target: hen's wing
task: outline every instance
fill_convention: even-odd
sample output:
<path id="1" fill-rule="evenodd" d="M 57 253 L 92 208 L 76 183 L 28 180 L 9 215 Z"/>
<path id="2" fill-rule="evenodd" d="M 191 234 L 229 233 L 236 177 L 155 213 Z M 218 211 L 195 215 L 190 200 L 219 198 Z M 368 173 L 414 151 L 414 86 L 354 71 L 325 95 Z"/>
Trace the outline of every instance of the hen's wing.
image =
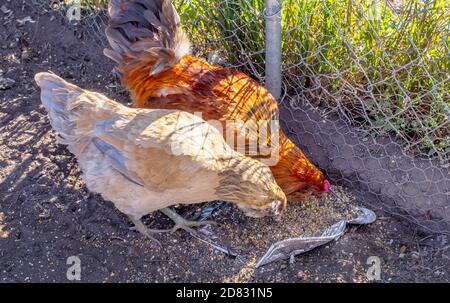
<path id="1" fill-rule="evenodd" d="M 224 142 L 221 134 L 207 123 L 195 116 L 184 112 L 159 110 L 155 111 L 141 110 L 134 114 L 124 115 L 106 120 L 97 122 L 93 130 L 95 135 L 94 144 L 108 158 L 109 164 L 128 179 L 151 190 L 160 192 L 170 189 L 184 187 L 190 179 L 202 170 L 218 172 L 223 165 L 222 161 L 234 157 L 235 153 L 228 148 Z"/>

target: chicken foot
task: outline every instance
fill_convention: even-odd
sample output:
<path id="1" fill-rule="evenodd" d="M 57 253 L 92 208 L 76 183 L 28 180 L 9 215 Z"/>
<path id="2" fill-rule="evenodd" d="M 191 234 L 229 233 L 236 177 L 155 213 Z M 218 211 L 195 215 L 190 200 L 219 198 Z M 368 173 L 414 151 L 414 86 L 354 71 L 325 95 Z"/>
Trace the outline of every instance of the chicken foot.
<path id="1" fill-rule="evenodd" d="M 197 227 L 212 224 L 217 224 L 213 221 L 191 221 L 184 218 L 169 208 L 160 209 L 160 211 L 172 220 L 175 224 L 173 228 L 167 229 L 151 229 L 146 226 L 141 220 L 136 218 L 132 216 L 128 216 L 135 226 L 130 228 L 133 230 L 136 230 L 148 238 L 154 240 L 160 244 L 158 240 L 153 237 L 151 234 L 168 232 L 172 233 L 179 229 L 183 229 L 188 232 L 192 235 L 196 234 L 195 230 L 191 227 Z"/>
<path id="2" fill-rule="evenodd" d="M 170 208 L 166 208 L 159 210 L 164 214 L 172 220 L 175 224 L 174 228 L 168 229 L 150 229 L 139 219 L 129 216 L 131 220 L 135 226 L 130 228 L 130 229 L 138 231 L 148 238 L 153 240 L 160 245 L 162 244 L 150 234 L 157 233 L 170 232 L 172 233 L 179 229 L 183 229 L 191 234 L 195 238 L 211 246 L 215 249 L 219 251 L 235 257 L 237 254 L 229 249 L 220 246 L 214 243 L 204 239 L 200 237 L 197 233 L 192 227 L 197 227 L 210 224 L 218 224 L 213 221 L 193 221 L 185 219 Z"/>
<path id="3" fill-rule="evenodd" d="M 171 209 L 169 208 L 163 208 L 165 209 L 160 209 L 160 211 L 172 220 L 175 224 L 173 228 L 166 230 L 161 230 L 161 232 L 170 232 L 172 233 L 179 229 L 183 229 L 191 234 L 196 234 L 195 230 L 191 227 L 197 227 L 205 225 L 213 224 L 217 223 L 213 221 L 194 221 L 188 220 L 184 218 Z"/>

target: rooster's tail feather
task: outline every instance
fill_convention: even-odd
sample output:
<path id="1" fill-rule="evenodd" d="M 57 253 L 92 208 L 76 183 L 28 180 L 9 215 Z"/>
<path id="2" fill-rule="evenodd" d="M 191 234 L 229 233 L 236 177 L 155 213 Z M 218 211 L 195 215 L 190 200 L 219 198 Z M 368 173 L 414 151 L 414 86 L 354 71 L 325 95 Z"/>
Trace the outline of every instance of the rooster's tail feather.
<path id="1" fill-rule="evenodd" d="M 190 52 L 190 43 L 187 36 L 180 27 L 180 19 L 170 0 L 110 0 L 109 7 L 110 22 L 106 30 L 106 35 L 111 48 L 104 49 L 104 54 L 116 62 L 120 67 L 125 57 L 134 58 L 145 52 L 147 56 L 152 56 L 156 57 L 155 64 L 159 69 L 153 70 L 153 73 L 160 71 L 162 67 L 166 67 Z M 171 54 L 171 59 L 167 62 L 167 56 L 160 56 L 161 52 Z"/>

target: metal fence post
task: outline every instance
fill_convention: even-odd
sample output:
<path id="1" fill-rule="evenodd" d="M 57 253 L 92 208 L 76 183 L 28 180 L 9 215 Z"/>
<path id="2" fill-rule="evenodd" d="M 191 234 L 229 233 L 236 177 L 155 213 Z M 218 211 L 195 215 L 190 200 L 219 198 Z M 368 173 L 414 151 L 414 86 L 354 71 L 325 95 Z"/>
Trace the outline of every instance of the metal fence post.
<path id="1" fill-rule="evenodd" d="M 282 54 L 281 49 L 281 7 L 282 9 L 281 0 L 266 0 L 266 8 L 265 12 L 266 24 L 265 40 L 266 44 L 265 57 L 265 86 L 277 100 L 281 95 L 281 58 Z"/>

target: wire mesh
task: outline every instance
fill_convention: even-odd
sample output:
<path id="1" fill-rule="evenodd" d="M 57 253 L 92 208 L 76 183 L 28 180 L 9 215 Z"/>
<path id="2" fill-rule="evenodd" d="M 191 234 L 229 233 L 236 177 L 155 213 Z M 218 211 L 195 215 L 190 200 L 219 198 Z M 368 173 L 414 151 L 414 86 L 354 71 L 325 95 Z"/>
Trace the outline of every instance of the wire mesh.
<path id="1" fill-rule="evenodd" d="M 344 185 L 362 202 L 408 219 L 425 228 L 439 232 L 449 232 L 450 213 L 449 136 L 450 72 L 449 40 L 450 22 L 450 3 L 446 1 L 382 1 L 284 0 L 282 18 L 283 78 L 284 94 L 280 103 L 283 114 L 281 120 L 290 135 L 309 157 L 321 167 L 335 183 Z M 200 1 L 178 1 L 184 28 L 191 34 L 197 53 L 205 55 L 214 62 L 245 70 L 262 82 L 264 78 L 264 0 L 242 1 L 238 0 Z"/>
<path id="2" fill-rule="evenodd" d="M 409 149 L 437 157 L 448 165 L 449 135 L 448 107 L 449 97 L 449 57 L 448 36 L 450 16 L 448 2 L 442 1 L 419 2 L 385 1 L 352 1 L 291 0 L 283 2 L 283 67 L 285 91 L 289 96 L 303 94 L 313 106 L 321 105 L 333 108 L 349 121 L 360 125 L 375 132 L 391 132 Z M 198 43 L 200 52 L 222 51 L 226 60 L 236 66 L 245 65 L 259 80 L 264 76 L 263 37 L 264 31 L 263 0 L 241 1 L 234 0 L 210 3 L 197 1 L 182 1 L 180 6 L 186 27 Z M 210 16 L 207 20 L 202 19 L 204 15 Z"/>
<path id="3" fill-rule="evenodd" d="M 334 183 L 346 186 L 360 202 L 407 219 L 428 230 L 449 233 L 450 229 L 450 119 L 450 50 L 449 46 L 450 18 L 450 2 L 443 0 L 373 0 L 286 0 L 282 2 L 283 95 L 280 102 L 281 122 L 287 133 L 328 176 Z M 265 76 L 265 27 L 264 0 L 176 0 L 175 4 L 180 15 L 183 28 L 190 34 L 195 54 L 206 57 L 213 63 L 241 69 L 263 83 Z M 89 26 L 89 33 L 98 37 L 99 43 L 107 43 L 102 31 L 106 22 L 104 1 L 99 1 L 99 10 L 86 9 L 80 22 Z"/>

